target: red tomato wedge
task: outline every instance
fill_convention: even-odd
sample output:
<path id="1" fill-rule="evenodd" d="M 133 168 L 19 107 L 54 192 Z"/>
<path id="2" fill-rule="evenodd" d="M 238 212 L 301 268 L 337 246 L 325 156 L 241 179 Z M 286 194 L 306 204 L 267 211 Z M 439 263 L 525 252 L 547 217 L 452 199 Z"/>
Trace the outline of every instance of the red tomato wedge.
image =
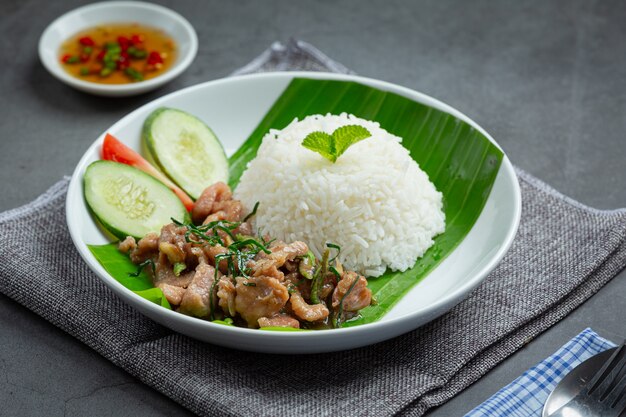
<path id="1" fill-rule="evenodd" d="M 135 167 L 161 181 L 177 195 L 189 212 L 192 209 L 194 204 L 193 200 L 181 189 L 159 171 L 145 159 L 135 151 L 125 145 L 109 133 L 107 133 L 103 143 L 101 153 L 102 159 L 121 163 Z"/>

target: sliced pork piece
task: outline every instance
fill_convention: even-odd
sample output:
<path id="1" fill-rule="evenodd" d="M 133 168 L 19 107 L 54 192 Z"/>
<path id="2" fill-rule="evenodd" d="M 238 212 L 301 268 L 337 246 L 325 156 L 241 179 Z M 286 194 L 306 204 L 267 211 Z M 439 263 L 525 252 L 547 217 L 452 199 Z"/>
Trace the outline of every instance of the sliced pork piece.
<path id="1" fill-rule="evenodd" d="M 243 218 L 243 206 L 241 202 L 237 200 L 229 200 L 221 202 L 215 203 L 213 207 L 216 211 L 206 217 L 202 224 L 205 225 L 214 222 L 219 221 L 237 223 Z M 252 228 L 245 226 L 245 223 L 244 223 L 231 230 L 230 234 L 218 228 L 217 232 L 219 236 L 226 247 L 233 243 L 233 238 L 230 236 L 235 236 Z M 233 225 L 228 226 L 232 227 Z"/>
<path id="2" fill-rule="evenodd" d="M 271 317 L 277 314 L 285 305 L 290 297 L 287 288 L 279 282 L 276 278 L 264 276 L 260 276 L 248 279 L 242 277 L 238 277 L 236 287 L 235 309 L 239 314 L 247 323 L 249 327 L 254 328 L 258 327 L 258 319 L 262 317 Z"/>
<path id="3" fill-rule="evenodd" d="M 338 309 L 343 297 L 343 312 L 355 312 L 370 305 L 371 301 L 371 290 L 367 286 L 367 280 L 363 277 L 352 271 L 345 271 L 333 293 L 332 300 L 332 304 L 333 308 Z M 350 292 L 346 295 L 355 280 L 358 280 Z"/>
<path id="4" fill-rule="evenodd" d="M 298 269 L 299 262 L 295 260 L 287 260 L 284 264 L 283 266 L 286 271 L 290 273 L 296 272 Z"/>
<path id="5" fill-rule="evenodd" d="M 186 288 L 191 282 L 194 276 L 195 272 L 192 270 L 185 271 L 178 276 L 176 276 L 166 254 L 160 253 L 155 264 L 155 273 L 153 277 L 153 284 L 158 287 L 161 284 L 166 284 Z"/>
<path id="6" fill-rule="evenodd" d="M 252 261 L 249 265 L 252 269 L 254 276 L 270 275 L 280 279 L 279 276 L 283 273 L 277 274 L 277 270 L 283 266 L 288 261 L 292 261 L 299 256 L 304 256 L 308 251 L 308 247 L 304 242 L 296 241 L 290 244 L 286 244 L 283 242 L 276 242 L 269 248 L 271 252 L 269 255 L 261 251 L 257 256 L 255 261 Z"/>
<path id="7" fill-rule="evenodd" d="M 138 241 L 136 248 L 131 251 L 130 254 L 131 261 L 136 264 L 142 263 L 149 259 L 156 257 L 158 253 L 158 242 L 159 236 L 155 233 L 149 233 Z"/>
<path id="8" fill-rule="evenodd" d="M 227 316 L 234 317 L 237 313 L 235 306 L 235 300 L 237 292 L 230 276 L 223 276 L 218 282 L 218 287 L 217 296 L 219 301 L 217 302 Z"/>
<path id="9" fill-rule="evenodd" d="M 284 282 L 284 273 L 278 269 L 275 263 L 271 262 L 272 261 L 268 261 L 259 265 L 258 268 L 252 268 L 252 275 L 257 276 L 267 276 L 272 277 L 276 279 L 280 282 Z"/>
<path id="10" fill-rule="evenodd" d="M 224 220 L 227 221 L 236 222 L 240 221 L 243 217 L 243 207 L 242 203 L 238 200 L 229 200 L 225 201 L 219 202 L 214 203 L 213 208 L 214 211 L 205 218 L 202 222 L 202 224 L 207 224 L 216 221 Z"/>
<path id="11" fill-rule="evenodd" d="M 119 251 L 125 254 L 127 254 L 136 249 L 137 245 L 135 240 L 132 236 L 127 236 L 124 240 L 119 243 L 118 248 Z"/>
<path id="12" fill-rule="evenodd" d="M 185 262 L 185 254 L 180 248 L 175 245 L 171 243 L 165 242 L 159 242 L 159 251 L 167 256 L 170 263 L 172 264 Z"/>
<path id="13" fill-rule="evenodd" d="M 223 201 L 232 200 L 232 194 L 230 188 L 224 182 L 218 182 L 206 188 L 201 195 L 196 201 L 192 210 L 192 219 L 196 224 L 200 224 L 211 214 L 219 210 L 216 205 Z"/>
<path id="14" fill-rule="evenodd" d="M 252 225 L 250 221 L 245 221 L 247 222 L 242 222 L 237 228 L 233 230 L 233 234 L 236 236 L 237 235 L 251 236 L 255 233 L 254 232 Z"/>
<path id="15" fill-rule="evenodd" d="M 160 251 L 168 256 L 170 263 L 186 262 L 187 258 L 193 256 L 191 250 L 193 246 L 191 243 L 186 241 L 185 235 L 188 229 L 184 226 L 178 226 L 173 223 L 171 223 L 162 227 L 158 245 Z"/>
<path id="16" fill-rule="evenodd" d="M 216 256 L 228 253 L 228 249 L 220 245 L 214 246 L 207 245 L 203 247 L 204 252 L 208 258 L 209 262 L 213 265 L 216 265 Z M 219 264 L 219 268 L 220 272 L 224 273 L 228 273 L 228 262 L 226 259 L 222 259 Z"/>
<path id="17" fill-rule="evenodd" d="M 284 265 L 287 261 L 291 261 L 300 256 L 304 256 L 308 251 L 308 247 L 303 241 L 295 241 L 287 245 L 285 242 L 274 242 L 270 248 L 271 254 L 260 253 L 260 258 L 268 258 L 277 262 L 280 266 Z"/>
<path id="18" fill-rule="evenodd" d="M 325 304 L 308 304 L 297 291 L 296 291 L 291 294 L 290 300 L 291 308 L 294 313 L 299 319 L 311 322 L 323 320 L 329 315 L 329 311 Z"/>
<path id="19" fill-rule="evenodd" d="M 178 312 L 192 316 L 202 318 L 207 318 L 211 311 L 211 298 L 215 306 L 216 301 L 215 296 L 211 292 L 215 274 L 215 270 L 212 266 L 205 263 L 202 263 L 197 266 L 195 273 L 191 282 L 183 295 Z"/>
<path id="20" fill-rule="evenodd" d="M 326 299 L 333 291 L 337 284 L 337 277 L 332 273 L 328 273 L 325 278 L 322 284 L 319 295 L 320 299 Z"/>
<path id="21" fill-rule="evenodd" d="M 309 300 L 311 292 L 311 280 L 306 279 L 301 276 L 298 272 L 292 272 L 285 275 L 283 284 L 287 287 L 289 291 L 297 290 L 305 300 Z"/>
<path id="22" fill-rule="evenodd" d="M 258 321 L 259 327 L 283 327 L 300 328 L 300 324 L 298 320 L 288 315 L 284 314 L 279 314 L 269 318 L 265 317 L 261 317 Z"/>
<path id="23" fill-rule="evenodd" d="M 165 297 L 170 304 L 174 306 L 178 306 L 181 302 L 183 296 L 186 290 L 185 288 L 164 283 L 159 283 L 161 284 L 157 284 L 157 288 L 161 289 Z"/>

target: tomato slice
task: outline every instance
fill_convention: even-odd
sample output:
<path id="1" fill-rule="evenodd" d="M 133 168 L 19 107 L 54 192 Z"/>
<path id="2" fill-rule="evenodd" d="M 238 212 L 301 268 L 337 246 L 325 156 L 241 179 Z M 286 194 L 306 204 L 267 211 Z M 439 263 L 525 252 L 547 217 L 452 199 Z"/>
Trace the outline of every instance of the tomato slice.
<path id="1" fill-rule="evenodd" d="M 135 167 L 152 176 L 161 181 L 175 193 L 183 203 L 188 211 L 192 210 L 194 203 L 192 199 L 180 188 L 159 171 L 138 153 L 121 142 L 112 135 L 107 133 L 104 140 L 101 151 L 101 155 L 102 159 L 121 163 Z"/>

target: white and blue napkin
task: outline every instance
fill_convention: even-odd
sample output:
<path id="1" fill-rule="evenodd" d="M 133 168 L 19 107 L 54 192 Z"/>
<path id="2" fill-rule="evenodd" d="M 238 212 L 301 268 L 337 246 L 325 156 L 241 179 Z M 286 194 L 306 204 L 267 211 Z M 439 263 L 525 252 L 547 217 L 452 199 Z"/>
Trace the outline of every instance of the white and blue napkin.
<path id="1" fill-rule="evenodd" d="M 527 371 L 508 385 L 504 387 L 483 403 L 468 413 L 465 417 L 494 417 L 498 416 L 517 417 L 528 417 L 541 416 L 544 404 L 550 394 L 561 380 L 575 367 L 587 359 L 610 348 L 615 347 L 615 344 L 601 337 L 591 329 L 587 328 L 568 342 L 556 352 Z"/>

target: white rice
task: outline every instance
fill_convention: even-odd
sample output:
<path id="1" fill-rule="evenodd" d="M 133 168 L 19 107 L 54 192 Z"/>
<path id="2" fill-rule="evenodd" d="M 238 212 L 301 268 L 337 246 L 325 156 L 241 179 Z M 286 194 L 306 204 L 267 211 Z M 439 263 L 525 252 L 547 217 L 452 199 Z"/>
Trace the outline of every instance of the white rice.
<path id="1" fill-rule="evenodd" d="M 256 158 L 249 163 L 235 192 L 235 197 L 241 200 L 248 209 L 260 202 L 255 219 L 256 226 L 271 236 L 287 242 L 301 240 L 307 243 L 316 256 L 320 257 L 328 241 L 341 247 L 340 261 L 348 268 L 369 276 L 379 276 L 388 268 L 403 271 L 414 266 L 416 261 L 433 243 L 433 237 L 443 232 L 445 227 L 445 216 L 442 210 L 442 196 L 400 143 L 402 139 L 381 128 L 379 124 L 343 113 L 339 115 L 311 115 L 301 121 L 295 120 L 282 130 L 272 130 L 264 137 Z M 330 134 L 338 127 L 352 124 L 364 126 L 372 136 L 353 145 L 334 163 L 300 145 L 302 141 L 312 131 L 323 131 Z"/>

